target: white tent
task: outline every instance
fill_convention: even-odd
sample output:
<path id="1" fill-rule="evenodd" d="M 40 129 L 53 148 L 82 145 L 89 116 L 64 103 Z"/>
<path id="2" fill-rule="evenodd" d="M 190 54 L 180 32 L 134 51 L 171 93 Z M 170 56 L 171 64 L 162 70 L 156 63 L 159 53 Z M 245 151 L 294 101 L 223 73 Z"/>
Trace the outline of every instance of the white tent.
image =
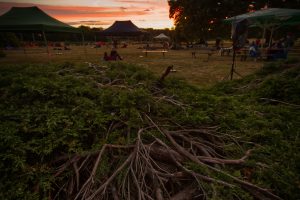
<path id="1" fill-rule="evenodd" d="M 171 39 L 163 33 L 162 33 L 157 36 L 153 38 L 155 39 L 167 40 Z"/>

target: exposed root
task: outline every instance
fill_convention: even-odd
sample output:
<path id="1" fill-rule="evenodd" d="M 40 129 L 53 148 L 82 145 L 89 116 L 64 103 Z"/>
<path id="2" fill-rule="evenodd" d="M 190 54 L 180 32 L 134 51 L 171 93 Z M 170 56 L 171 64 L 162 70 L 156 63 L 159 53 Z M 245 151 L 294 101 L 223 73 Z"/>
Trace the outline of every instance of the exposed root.
<path id="1" fill-rule="evenodd" d="M 237 187 L 241 187 L 259 199 L 281 199 L 268 190 L 231 175 L 221 168 L 225 165 L 243 165 L 246 160 L 251 154 L 251 150 L 246 151 L 244 155 L 239 159 L 229 159 L 221 152 L 223 143 L 222 138 L 215 134 L 213 129 L 207 130 L 183 130 L 169 131 L 159 127 L 148 115 L 144 114 L 144 120 L 149 122 L 149 127 L 139 130 L 136 139 L 135 144 L 129 145 L 117 145 L 107 144 L 103 145 L 100 151 L 84 155 L 73 155 L 66 158 L 55 161 L 61 164 L 54 176 L 59 177 L 66 171 L 71 171 L 73 175 L 62 179 L 67 180 L 68 184 L 58 183 L 57 193 L 53 193 L 53 197 L 67 197 L 73 199 L 112 199 L 116 200 L 123 199 L 155 199 L 159 200 L 166 199 L 178 200 L 185 199 L 192 199 L 202 195 L 205 200 L 205 192 L 201 187 L 202 184 L 207 184 L 212 186 L 215 184 L 230 188 Z M 144 140 L 143 135 L 154 130 L 160 131 L 161 136 L 150 139 Z M 102 164 L 108 164 L 108 172 L 100 176 L 98 171 L 102 171 Z M 108 159 L 109 163 L 102 163 L 104 155 Z M 217 174 L 221 174 L 228 178 L 222 179 L 218 178 Z M 190 168 L 188 163 L 194 163 L 196 169 Z M 116 157 L 117 153 L 122 149 L 122 154 Z"/>
<path id="2" fill-rule="evenodd" d="M 54 180 L 53 189 L 50 193 L 50 199 L 81 199 L 88 200 L 97 199 L 119 200 L 123 199 L 138 200 L 162 200 L 166 199 L 173 200 L 196 199 L 208 199 L 208 189 L 216 196 L 218 191 L 216 186 L 229 188 L 242 188 L 258 199 L 281 199 L 267 189 L 261 187 L 247 181 L 243 178 L 231 175 L 227 170 L 228 165 L 242 168 L 252 151 L 248 150 L 238 158 L 229 158 L 225 148 L 229 143 L 242 149 L 239 145 L 239 138 L 217 132 L 217 127 L 203 128 L 187 128 L 182 125 L 171 122 L 166 124 L 157 119 L 152 119 L 149 113 L 154 105 L 147 104 L 147 111 L 137 113 L 142 124 L 139 130 L 127 127 L 125 121 L 110 121 L 103 139 L 107 139 L 110 134 L 121 127 L 130 139 L 135 138 L 134 142 L 126 145 L 105 144 L 97 151 L 84 154 L 62 155 L 50 164 L 56 169 L 53 173 Z M 173 97 L 168 96 L 163 92 L 163 88 L 154 85 L 151 92 L 153 102 L 157 103 L 162 101 L 167 104 L 177 107 L 184 110 L 189 106 Z M 99 80 L 93 79 L 98 87 L 108 87 L 132 89 L 135 85 L 129 85 L 117 76 L 114 80 L 106 79 Z M 107 70 L 91 65 L 94 70 L 101 73 Z M 165 72 L 160 81 L 162 82 L 169 72 Z"/>

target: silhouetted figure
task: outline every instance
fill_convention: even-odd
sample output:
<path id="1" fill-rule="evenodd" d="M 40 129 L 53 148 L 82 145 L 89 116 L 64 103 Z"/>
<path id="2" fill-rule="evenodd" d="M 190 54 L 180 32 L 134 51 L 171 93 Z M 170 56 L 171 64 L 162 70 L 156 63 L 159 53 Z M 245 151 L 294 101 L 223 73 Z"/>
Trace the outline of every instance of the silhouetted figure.
<path id="1" fill-rule="evenodd" d="M 256 39 L 255 43 L 257 47 L 261 47 L 262 46 L 261 41 L 260 39 Z"/>
<path id="2" fill-rule="evenodd" d="M 111 59 L 114 60 L 123 60 L 123 59 L 118 53 L 115 49 L 113 49 L 110 54 Z"/>
<path id="3" fill-rule="evenodd" d="M 259 48 L 259 47 L 256 42 L 253 41 L 249 47 L 249 53 L 250 57 L 254 58 L 256 60 L 259 56 L 260 58 L 261 54 Z"/>
<path id="4" fill-rule="evenodd" d="M 165 41 L 163 44 L 163 48 L 167 50 L 169 49 L 169 42 Z"/>
<path id="5" fill-rule="evenodd" d="M 203 38 L 202 37 L 199 43 L 199 44 L 203 46 L 208 47 L 208 45 L 207 41 Z"/>
<path id="6" fill-rule="evenodd" d="M 277 43 L 273 43 L 271 47 L 270 48 L 269 47 L 267 51 L 268 57 L 267 55 L 267 60 L 274 60 L 280 58 L 278 59 L 282 58 L 280 59 L 286 59 L 287 57 L 287 52 L 284 47 L 283 40 L 279 40 Z"/>
<path id="7" fill-rule="evenodd" d="M 108 55 L 106 51 L 104 54 L 103 60 L 107 61 L 111 61 L 122 60 L 124 59 L 119 55 L 117 51 L 113 49 L 113 51 L 112 49 L 110 55 Z"/>
<path id="8" fill-rule="evenodd" d="M 107 61 L 111 60 L 110 56 L 108 56 L 107 52 L 104 52 L 104 55 L 103 60 L 105 61 Z"/>
<path id="9" fill-rule="evenodd" d="M 288 49 L 292 47 L 294 44 L 294 38 L 291 33 L 288 33 L 284 40 L 285 40 L 284 43 L 285 43 L 285 47 Z"/>
<path id="10" fill-rule="evenodd" d="M 65 45 L 64 48 L 64 50 L 71 50 L 71 48 Z"/>
<path id="11" fill-rule="evenodd" d="M 118 48 L 118 44 L 117 40 L 113 40 L 113 48 L 116 48 L 114 49 Z"/>
<path id="12" fill-rule="evenodd" d="M 221 49 L 221 38 L 218 37 L 217 39 L 216 37 L 215 46 L 217 50 Z"/>

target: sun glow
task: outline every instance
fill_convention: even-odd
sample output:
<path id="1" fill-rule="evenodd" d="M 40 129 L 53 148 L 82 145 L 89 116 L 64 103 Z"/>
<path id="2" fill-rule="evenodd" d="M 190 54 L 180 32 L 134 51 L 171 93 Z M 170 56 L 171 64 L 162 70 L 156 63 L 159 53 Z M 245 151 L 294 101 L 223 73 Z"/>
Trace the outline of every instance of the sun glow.
<path id="1" fill-rule="evenodd" d="M 115 20 L 130 20 L 141 28 L 171 28 L 173 25 L 173 21 L 169 17 L 169 9 L 167 1 L 163 0 L 153 0 L 149 1 L 141 0 L 100 0 L 102 1 L 88 0 L 83 1 L 75 0 L 16 0 L 8 2 L 0 2 L 0 14 L 7 12 L 12 7 L 20 7 L 37 6 L 53 17 L 61 21 L 68 23 L 73 26 L 87 25 L 93 27 L 100 27 L 105 28 L 111 25 Z"/>

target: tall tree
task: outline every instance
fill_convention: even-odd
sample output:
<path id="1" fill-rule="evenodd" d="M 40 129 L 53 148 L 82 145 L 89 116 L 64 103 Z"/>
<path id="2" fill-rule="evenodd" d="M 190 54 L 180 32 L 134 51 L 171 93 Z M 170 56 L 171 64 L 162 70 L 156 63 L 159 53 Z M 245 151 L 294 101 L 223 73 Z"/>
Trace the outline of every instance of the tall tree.
<path id="1" fill-rule="evenodd" d="M 169 16 L 175 20 L 176 31 L 185 36 L 186 39 L 192 41 L 196 39 L 213 37 L 225 35 L 230 31 L 223 23 L 222 20 L 228 17 L 244 13 L 248 11 L 258 10 L 264 7 L 273 7 L 296 8 L 300 8 L 300 0 L 263 0 L 259 1 L 239 0 L 222 0 L 224 1 L 216 0 L 169 0 Z"/>

